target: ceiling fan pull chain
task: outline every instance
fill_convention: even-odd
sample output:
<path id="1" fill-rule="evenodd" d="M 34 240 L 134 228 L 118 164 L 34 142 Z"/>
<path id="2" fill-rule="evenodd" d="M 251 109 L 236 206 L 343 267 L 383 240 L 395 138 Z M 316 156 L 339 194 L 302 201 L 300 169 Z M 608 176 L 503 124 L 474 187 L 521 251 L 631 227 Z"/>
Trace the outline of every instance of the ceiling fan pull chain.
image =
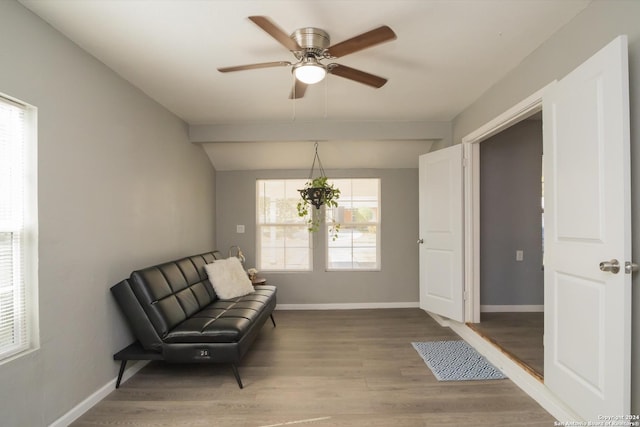
<path id="1" fill-rule="evenodd" d="M 327 119 L 328 115 L 328 79 L 325 79 L 324 85 L 325 99 L 325 103 L 324 119 Z"/>
<path id="2" fill-rule="evenodd" d="M 296 119 L 296 79 L 294 75 L 292 73 L 292 78 L 293 82 L 292 87 L 292 96 L 293 94 L 292 101 L 292 121 L 295 121 Z"/>

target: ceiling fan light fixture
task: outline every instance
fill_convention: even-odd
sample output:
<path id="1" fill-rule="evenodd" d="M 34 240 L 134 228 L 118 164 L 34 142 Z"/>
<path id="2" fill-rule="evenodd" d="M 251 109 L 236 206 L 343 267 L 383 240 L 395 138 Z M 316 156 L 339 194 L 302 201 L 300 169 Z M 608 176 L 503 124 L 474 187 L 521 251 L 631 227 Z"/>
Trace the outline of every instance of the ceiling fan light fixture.
<path id="1" fill-rule="evenodd" d="M 305 57 L 299 64 L 294 65 L 293 72 L 296 79 L 306 84 L 314 84 L 323 80 L 327 73 L 325 66 L 321 64 L 313 57 Z"/>

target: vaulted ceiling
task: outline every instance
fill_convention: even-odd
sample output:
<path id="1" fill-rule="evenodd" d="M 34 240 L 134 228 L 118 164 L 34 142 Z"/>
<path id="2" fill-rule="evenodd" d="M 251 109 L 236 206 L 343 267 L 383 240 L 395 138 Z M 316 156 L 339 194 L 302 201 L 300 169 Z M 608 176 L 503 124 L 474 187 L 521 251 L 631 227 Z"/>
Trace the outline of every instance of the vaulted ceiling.
<path id="1" fill-rule="evenodd" d="M 278 168 L 304 168 L 312 155 L 309 140 L 329 139 L 341 158 L 363 154 L 363 142 L 376 140 L 377 155 L 354 167 L 416 167 L 415 153 L 425 152 L 442 135 L 413 134 L 421 125 L 448 123 L 590 3 L 586 0 L 340 0 L 20 0 L 20 2 L 134 85 L 189 124 L 211 131 L 198 133 L 216 169 L 272 168 L 278 158 Z M 264 14 L 288 34 L 301 27 L 318 27 L 328 32 L 333 44 L 386 24 L 394 30 L 397 39 L 331 61 L 389 79 L 380 90 L 334 75 L 308 88 L 303 99 L 289 100 L 293 78 L 288 66 L 222 74 L 216 68 L 253 63 L 296 60 L 290 52 L 246 17 Z M 389 123 L 398 128 L 409 122 L 411 127 L 376 139 L 371 129 L 358 141 L 350 133 L 302 132 L 310 126 L 340 129 L 366 128 L 368 123 Z M 257 130 L 276 122 L 295 127 L 294 137 L 278 139 L 278 134 L 263 137 L 246 132 L 247 127 Z M 254 143 L 263 141 L 264 156 L 248 164 L 242 160 L 252 146 L 236 142 Z M 303 160 L 291 155 L 292 143 L 306 141 Z M 326 167 L 335 167 L 330 158 L 323 159 Z M 230 138 L 219 137 L 221 125 Z"/>

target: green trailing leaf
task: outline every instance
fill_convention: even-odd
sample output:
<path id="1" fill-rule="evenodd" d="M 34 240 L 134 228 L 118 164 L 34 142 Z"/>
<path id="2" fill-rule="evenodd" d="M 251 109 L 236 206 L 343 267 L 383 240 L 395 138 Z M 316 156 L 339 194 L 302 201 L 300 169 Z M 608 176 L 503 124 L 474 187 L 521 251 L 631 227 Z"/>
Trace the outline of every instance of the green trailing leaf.
<path id="1" fill-rule="evenodd" d="M 299 217 L 307 218 L 307 224 L 309 232 L 315 232 L 319 230 L 320 225 L 324 218 L 324 211 L 321 211 L 319 207 L 315 209 L 311 209 L 312 206 L 315 207 L 309 199 L 304 197 L 308 190 L 313 189 L 311 195 L 320 199 L 315 201 L 321 206 L 330 208 L 334 208 L 338 207 L 338 200 L 340 196 L 340 190 L 334 187 L 334 185 L 327 182 L 328 178 L 325 176 L 320 176 L 306 182 L 305 186 L 301 191 L 301 199 L 297 204 L 297 210 Z M 333 220 L 329 231 L 334 241 L 337 238 L 340 226 L 335 220 Z"/>

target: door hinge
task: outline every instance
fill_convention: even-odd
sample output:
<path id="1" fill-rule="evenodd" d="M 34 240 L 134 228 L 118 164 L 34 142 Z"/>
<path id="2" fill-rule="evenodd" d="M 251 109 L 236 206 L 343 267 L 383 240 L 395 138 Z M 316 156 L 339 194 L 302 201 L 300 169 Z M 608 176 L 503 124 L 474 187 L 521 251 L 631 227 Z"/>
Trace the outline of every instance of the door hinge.
<path id="1" fill-rule="evenodd" d="M 468 291 L 464 291 L 463 294 L 463 299 L 464 301 L 468 300 Z"/>
<path id="2" fill-rule="evenodd" d="M 469 162 L 467 158 L 465 157 L 463 157 L 462 162 L 462 166 L 464 167 L 468 167 Z"/>

